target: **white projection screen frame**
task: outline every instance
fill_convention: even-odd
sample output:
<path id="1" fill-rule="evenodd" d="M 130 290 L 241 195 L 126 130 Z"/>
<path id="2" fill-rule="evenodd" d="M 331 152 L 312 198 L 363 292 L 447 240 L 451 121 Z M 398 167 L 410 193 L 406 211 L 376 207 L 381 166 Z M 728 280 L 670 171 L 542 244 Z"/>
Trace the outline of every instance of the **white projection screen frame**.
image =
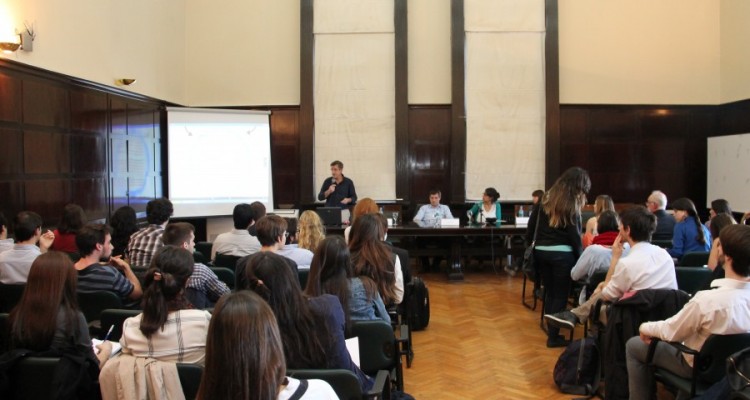
<path id="1" fill-rule="evenodd" d="M 727 200 L 734 211 L 743 212 L 750 211 L 750 133 L 715 137 L 708 138 L 707 145 L 707 207 L 710 207 L 710 202 L 715 199 L 722 198 Z"/>
<path id="2" fill-rule="evenodd" d="M 174 217 L 198 217 L 231 215 L 235 204 L 258 201 L 264 204 L 268 210 L 273 210 L 273 195 L 269 112 L 263 111 L 167 107 L 168 121 L 168 195 L 174 206 Z"/>

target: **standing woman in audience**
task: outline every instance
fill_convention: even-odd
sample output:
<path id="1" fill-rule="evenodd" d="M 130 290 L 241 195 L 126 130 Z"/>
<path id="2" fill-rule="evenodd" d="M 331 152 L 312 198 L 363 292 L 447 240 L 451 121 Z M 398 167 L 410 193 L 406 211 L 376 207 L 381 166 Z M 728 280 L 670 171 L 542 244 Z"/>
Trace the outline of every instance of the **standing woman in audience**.
<path id="1" fill-rule="evenodd" d="M 369 198 L 363 198 L 358 201 L 354 208 L 352 212 L 351 219 L 351 224 L 345 229 L 344 233 L 344 237 L 347 244 L 349 243 L 350 237 L 350 233 L 354 223 L 358 217 L 366 214 L 377 213 L 379 212 L 378 205 L 373 199 Z"/>
<path id="2" fill-rule="evenodd" d="M 527 243 L 532 242 L 534 228 L 539 218 L 534 255 L 535 265 L 541 276 L 545 288 L 544 313 L 553 313 L 565 310 L 571 286 L 571 271 L 582 252 L 580 211 L 586 200 L 586 194 L 590 190 L 591 182 L 586 170 L 574 166 L 563 173 L 545 195 L 541 202 L 532 213 L 528 224 L 527 235 Z M 559 334 L 559 329 L 548 325 L 547 347 L 561 347 L 566 345 L 566 341 Z"/>
<path id="3" fill-rule="evenodd" d="M 324 240 L 315 252 L 311 266 L 305 294 L 310 297 L 315 297 L 327 294 L 336 296 L 344 309 L 347 331 L 351 320 L 373 320 L 382 319 L 390 324 L 390 318 L 374 281 L 366 276 L 357 277 L 353 276 L 350 253 L 343 239 L 338 236 L 332 236 Z"/>
<path id="4" fill-rule="evenodd" d="M 64 208 L 58 227 L 53 231 L 55 238 L 49 250 L 60 251 L 67 253 L 78 253 L 78 249 L 76 245 L 75 238 L 77 233 L 86 223 L 87 218 L 82 208 L 75 204 L 67 204 Z"/>
<path id="5" fill-rule="evenodd" d="M 339 399 L 328 383 L 320 380 L 307 380 L 308 386 L 305 390 L 297 379 L 286 377 L 286 365 L 281 337 L 276 319 L 268 304 L 255 293 L 248 291 L 240 291 L 222 297 L 216 305 L 210 325 L 206 345 L 206 363 L 197 396 L 199 400 L 221 399 L 225 400 L 270 399 L 286 400 L 296 395 L 298 399 L 312 399 L 330 400 Z"/>
<path id="6" fill-rule="evenodd" d="M 138 231 L 137 222 L 137 218 L 135 210 L 132 207 L 124 206 L 117 209 L 112 216 L 109 223 L 112 229 L 112 237 L 111 242 L 113 246 L 112 256 L 124 256 L 125 259 L 130 259 L 127 256 L 126 251 L 131 235 Z"/>
<path id="7" fill-rule="evenodd" d="M 354 275 L 368 277 L 376 283 L 379 293 L 385 304 L 399 303 L 403 300 L 404 286 L 402 268 L 400 261 L 384 242 L 385 231 L 376 214 L 365 214 L 356 219 L 352 228 L 349 244 L 352 260 Z"/>
<path id="8" fill-rule="evenodd" d="M 497 223 L 501 221 L 501 205 L 499 201 L 500 195 L 498 191 L 492 187 L 488 187 L 483 193 L 482 201 L 474 204 L 469 212 L 470 220 L 473 218 L 475 222 L 489 218 L 496 218 Z"/>
<path id="9" fill-rule="evenodd" d="M 590 217 L 586 223 L 585 233 L 583 239 L 583 247 L 585 248 L 593 243 L 593 238 L 598 235 L 597 228 L 597 221 L 602 212 L 607 211 L 615 211 L 614 204 L 610 196 L 606 195 L 600 195 L 596 197 L 594 205 L 594 216 Z"/>
<path id="10" fill-rule="evenodd" d="M 298 247 L 304 249 L 315 252 L 319 244 L 326 236 L 325 228 L 320 217 L 315 211 L 307 210 L 302 213 L 299 219 L 298 228 Z"/>
<path id="11" fill-rule="evenodd" d="M 192 254 L 188 250 L 172 246 L 163 246 L 153 257 L 149 268 L 146 272 L 144 284 L 145 288 L 142 301 L 143 312 L 137 316 L 126 319 L 123 325 L 123 332 L 120 342 L 124 354 L 131 354 L 137 357 L 150 357 L 163 361 L 204 365 L 206 336 L 211 315 L 206 311 L 193 309 L 184 296 L 186 284 L 193 271 L 194 262 Z"/>
<path id="12" fill-rule="evenodd" d="M 19 302 L 10 314 L 10 338 L 12 347 L 40 352 L 51 351 L 55 354 L 72 353 L 82 356 L 87 360 L 89 376 L 93 382 L 98 379 L 98 372 L 110 356 L 112 348 L 111 342 L 106 341 L 98 346 L 98 354 L 94 353 L 85 317 L 78 308 L 76 293 L 77 274 L 72 262 L 68 256 L 61 252 L 50 251 L 37 257 L 32 264 L 24 292 Z M 72 386 L 71 390 L 78 389 Z"/>
<path id="13" fill-rule="evenodd" d="M 672 248 L 666 249 L 673 258 L 680 259 L 686 252 L 709 252 L 711 248 L 711 235 L 707 227 L 700 223 L 694 203 L 689 198 L 682 198 L 675 200 L 672 205 L 676 222 L 673 235 Z"/>
<path id="14" fill-rule="evenodd" d="M 335 296 L 325 294 L 318 297 L 306 298 L 303 294 L 298 282 L 281 256 L 270 252 L 261 252 L 250 256 L 244 271 L 245 276 L 238 290 L 252 290 L 267 302 L 276 317 L 281 335 L 287 366 L 293 369 L 348 369 L 358 377 L 363 391 L 368 391 L 374 382 L 355 365 L 346 348 L 344 339 L 345 323 L 344 310 Z"/>

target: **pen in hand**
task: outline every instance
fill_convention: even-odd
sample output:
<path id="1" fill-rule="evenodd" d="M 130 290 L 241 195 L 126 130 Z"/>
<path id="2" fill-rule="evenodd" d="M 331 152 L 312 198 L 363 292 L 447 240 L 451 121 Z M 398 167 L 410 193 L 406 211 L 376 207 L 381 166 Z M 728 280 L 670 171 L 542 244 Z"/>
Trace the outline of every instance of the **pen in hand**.
<path id="1" fill-rule="evenodd" d="M 114 324 L 112 325 L 111 325 L 104 338 L 104 341 L 107 341 L 112 333 L 114 328 Z"/>

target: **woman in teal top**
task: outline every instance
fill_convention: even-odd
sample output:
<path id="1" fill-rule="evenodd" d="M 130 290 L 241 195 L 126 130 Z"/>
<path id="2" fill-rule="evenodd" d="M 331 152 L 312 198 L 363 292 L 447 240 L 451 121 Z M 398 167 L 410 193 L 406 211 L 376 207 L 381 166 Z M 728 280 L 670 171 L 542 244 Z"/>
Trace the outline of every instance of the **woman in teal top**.
<path id="1" fill-rule="evenodd" d="M 498 227 L 501 220 L 501 206 L 498 200 L 500 196 L 499 192 L 495 188 L 489 187 L 483 192 L 483 200 L 473 205 L 469 212 L 469 218 L 470 222 L 482 223 L 488 218 L 496 218 Z"/>

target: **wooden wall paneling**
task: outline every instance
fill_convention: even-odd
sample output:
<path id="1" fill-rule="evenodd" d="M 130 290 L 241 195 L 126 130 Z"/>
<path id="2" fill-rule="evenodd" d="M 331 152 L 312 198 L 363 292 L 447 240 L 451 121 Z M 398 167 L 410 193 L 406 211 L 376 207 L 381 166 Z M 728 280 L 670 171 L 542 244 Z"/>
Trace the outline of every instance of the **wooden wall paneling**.
<path id="1" fill-rule="evenodd" d="M 726 104 L 719 107 L 718 114 L 719 127 L 712 136 L 738 134 L 750 132 L 750 100 L 744 100 Z"/>
<path id="2" fill-rule="evenodd" d="M 109 212 L 107 194 L 107 177 L 100 177 L 98 178 L 83 178 L 71 180 L 71 197 L 75 203 L 81 206 L 86 211 L 86 215 L 89 220 L 108 218 Z"/>
<path id="3" fill-rule="evenodd" d="M 563 171 L 561 164 L 561 145 L 563 141 L 560 135 L 561 120 L 560 116 L 559 71 L 559 23 L 558 0 L 545 0 L 545 22 L 546 26 L 545 43 L 545 110 L 546 114 L 545 143 L 545 187 L 549 188 Z"/>
<path id="4" fill-rule="evenodd" d="M 35 131 L 27 129 L 23 134 L 23 140 L 24 170 L 25 174 L 68 174 L 71 170 L 70 143 L 70 136 L 64 133 L 58 132 Z"/>
<path id="5" fill-rule="evenodd" d="M 21 80 L 15 75 L 0 73 L 0 121 L 15 122 L 20 122 L 22 117 L 21 108 L 21 103 L 22 99 L 21 92 L 22 89 Z"/>
<path id="6" fill-rule="evenodd" d="M 423 203 L 427 202 L 429 190 L 438 189 L 443 192 L 443 203 L 452 203 L 451 166 L 451 105 L 428 105 L 424 106 L 410 106 L 408 121 L 409 143 L 408 147 L 409 159 L 409 173 L 411 177 L 409 199 L 415 203 Z"/>
<path id="7" fill-rule="evenodd" d="M 71 180 L 65 176 L 61 178 L 56 178 L 33 180 L 26 180 L 24 183 L 24 192 L 25 198 L 24 209 L 33 211 L 37 213 L 42 217 L 45 226 L 56 225 L 59 221 L 60 216 L 64 207 L 69 201 L 71 197 Z"/>
<path id="8" fill-rule="evenodd" d="M 0 182 L 0 193 L 3 193 L 0 197 L 0 210 L 5 216 L 8 221 L 12 221 L 15 215 L 19 212 L 25 210 L 24 191 L 24 183 L 20 181 L 9 181 L 2 179 Z"/>
<path id="9" fill-rule="evenodd" d="M 271 158 L 273 166 L 274 207 L 286 206 L 290 205 L 295 206 L 300 204 L 300 165 L 301 161 L 299 156 L 301 152 L 309 151 L 300 147 L 300 108 L 292 107 L 277 108 L 271 107 L 270 123 L 271 137 Z"/>
<path id="10" fill-rule="evenodd" d="M 108 115 L 106 94 L 89 90 L 76 89 L 70 91 L 71 130 L 102 135 L 106 135 L 107 131 L 107 119 Z"/>
<path id="11" fill-rule="evenodd" d="M 456 203 L 464 202 L 466 197 L 465 190 L 466 150 L 466 121 L 465 98 L 465 45 L 464 0 L 451 0 L 451 88 L 452 102 L 451 106 L 450 177 L 450 190 L 445 190 L 451 202 Z"/>
<path id="12" fill-rule="evenodd" d="M 23 134 L 21 130 L 16 128 L 0 128 L 0 140 L 3 144 L 0 147 L 0 176 L 10 175 L 0 179 L 10 179 L 14 175 L 23 173 Z"/>
<path id="13" fill-rule="evenodd" d="M 407 0 L 395 0 L 394 9 L 395 35 L 395 123 L 396 197 L 401 199 L 412 200 L 410 196 L 412 184 L 410 170 L 411 166 L 409 154 L 410 143 L 409 138 L 409 122 L 408 85 L 408 35 Z"/>
<path id="14" fill-rule="evenodd" d="M 313 0 L 300 0 L 301 9 L 300 42 L 300 86 L 299 139 L 300 148 L 299 159 L 299 204 L 306 203 L 313 203 L 316 199 L 314 180 L 314 110 L 313 89 L 314 81 L 313 77 L 314 47 L 313 20 Z"/>
<path id="15" fill-rule="evenodd" d="M 23 122 L 26 124 L 38 125 L 63 129 L 69 129 L 70 108 L 69 94 L 65 87 L 51 81 L 26 78 L 23 82 Z"/>
<path id="16" fill-rule="evenodd" d="M 159 143 L 160 139 L 160 128 L 157 124 L 158 112 L 147 105 L 134 102 L 128 102 L 127 115 L 127 133 L 128 187 L 129 205 L 139 212 L 145 211 L 147 201 L 157 197 L 161 197 L 161 165 L 156 163 L 161 159 Z"/>

